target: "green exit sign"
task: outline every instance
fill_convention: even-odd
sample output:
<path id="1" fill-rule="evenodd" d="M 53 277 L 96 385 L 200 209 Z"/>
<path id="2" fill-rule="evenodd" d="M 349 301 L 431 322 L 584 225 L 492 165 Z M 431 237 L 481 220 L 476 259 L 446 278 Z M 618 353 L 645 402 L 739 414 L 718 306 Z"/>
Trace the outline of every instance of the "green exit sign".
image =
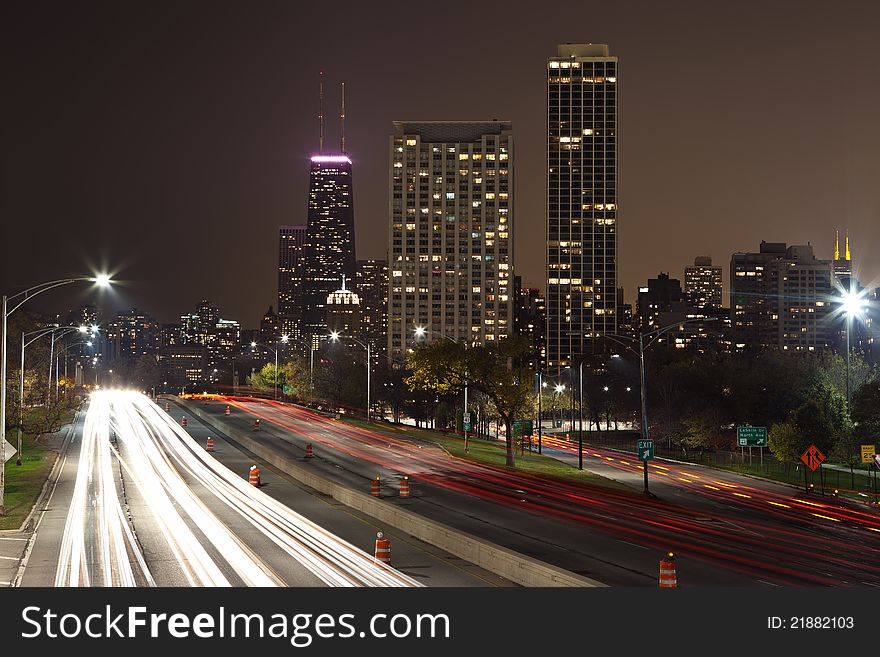
<path id="1" fill-rule="evenodd" d="M 737 445 L 741 447 L 749 447 L 751 446 L 764 447 L 768 446 L 768 432 L 766 427 L 737 426 Z"/>
<path id="2" fill-rule="evenodd" d="M 644 461 L 652 460 L 654 457 L 654 445 L 653 440 L 647 439 L 649 440 L 638 440 L 637 445 L 638 455 L 638 459 Z"/>

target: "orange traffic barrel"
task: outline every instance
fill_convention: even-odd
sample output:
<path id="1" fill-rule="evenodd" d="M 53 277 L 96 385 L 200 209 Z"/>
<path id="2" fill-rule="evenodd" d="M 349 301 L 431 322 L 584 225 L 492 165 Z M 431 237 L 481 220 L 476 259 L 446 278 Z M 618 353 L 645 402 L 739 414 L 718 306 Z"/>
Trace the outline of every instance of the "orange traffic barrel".
<path id="1" fill-rule="evenodd" d="M 208 436 L 206 443 L 206 451 L 209 452 L 213 452 L 215 451 L 214 446 L 214 442 L 213 438 L 209 437 Z"/>
<path id="2" fill-rule="evenodd" d="M 183 416 L 181 420 L 181 426 L 186 427 L 187 425 L 187 420 L 185 416 Z"/>
<path id="3" fill-rule="evenodd" d="M 256 465 L 252 465 L 250 469 L 249 476 L 249 482 L 252 486 L 259 487 L 261 484 L 260 475 L 261 477 L 261 472 Z"/>
<path id="4" fill-rule="evenodd" d="M 225 415 L 229 416 L 231 414 L 230 407 L 227 405 L 225 409 Z"/>
<path id="5" fill-rule="evenodd" d="M 399 489 L 399 493 L 400 497 L 410 497 L 410 488 L 408 478 L 409 477 L 405 476 L 400 480 Z"/>
<path id="6" fill-rule="evenodd" d="M 312 458 L 313 456 L 313 447 L 311 443 L 308 443 L 305 447 L 305 458 Z"/>
<path id="7" fill-rule="evenodd" d="M 389 539 L 385 538 L 383 532 L 378 532 L 377 535 L 375 545 L 375 559 L 380 562 L 391 565 L 391 544 Z"/>
<path id="8" fill-rule="evenodd" d="M 255 431 L 259 431 L 260 429 L 260 420 L 258 417 L 256 420 L 255 418 L 253 429 Z"/>
<path id="9" fill-rule="evenodd" d="M 380 493 L 381 487 L 380 478 L 378 475 L 371 483 L 371 495 L 375 497 L 380 497 Z"/>
<path id="10" fill-rule="evenodd" d="M 677 580 L 675 562 L 673 553 L 669 552 L 665 557 L 660 560 L 659 587 L 662 588 L 677 588 Z"/>
<path id="11" fill-rule="evenodd" d="M 165 404 L 165 410 L 166 412 L 170 412 L 170 404 L 171 403 L 167 402 Z"/>

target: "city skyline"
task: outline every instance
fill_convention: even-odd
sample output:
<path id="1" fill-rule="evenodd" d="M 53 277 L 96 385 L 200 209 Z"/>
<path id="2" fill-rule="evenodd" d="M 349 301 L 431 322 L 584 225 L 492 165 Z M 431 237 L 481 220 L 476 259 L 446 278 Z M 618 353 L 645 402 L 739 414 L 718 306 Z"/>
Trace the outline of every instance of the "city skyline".
<path id="1" fill-rule="evenodd" d="M 201 298 L 211 298 L 246 325 L 254 322 L 275 297 L 276 265 L 260 256 L 276 248 L 278 226 L 304 224 L 309 158 L 317 152 L 317 71 L 327 70 L 335 105 L 336 83 L 346 78 L 348 150 L 359 172 L 355 185 L 359 257 L 384 259 L 387 215 L 387 135 L 396 117 L 461 118 L 490 115 L 514 121 L 519 145 L 517 271 L 526 286 L 544 287 L 543 256 L 528 247 L 544 234 L 543 145 L 545 103 L 544 62 L 556 44 L 571 41 L 606 43 L 626 62 L 627 94 L 619 116 L 628 136 L 620 145 L 620 167 L 627 182 L 622 192 L 618 282 L 632 303 L 639 285 L 660 270 L 681 276 L 680 267 L 700 253 L 719 263 L 762 240 L 814 245 L 817 258 L 830 259 L 835 229 L 849 232 L 855 266 L 866 286 L 880 273 L 880 257 L 869 248 L 880 236 L 874 183 L 880 135 L 870 115 L 874 90 L 857 84 L 870 60 L 866 30 L 877 10 L 853 5 L 828 18 L 817 3 L 799 3 L 797 13 L 749 2 L 732 9 L 679 3 L 672 12 L 633 2 L 593 11 L 590 30 L 564 31 L 548 24 L 527 40 L 520 29 L 503 38 L 519 45 L 504 52 L 505 73 L 493 82 L 466 68 L 455 72 L 455 86 L 468 94 L 431 97 L 429 77 L 451 75 L 439 67 L 418 80 L 409 62 L 393 73 L 366 70 L 351 57 L 370 43 L 381 62 L 394 62 L 394 46 L 381 43 L 382 24 L 356 8 L 339 26 L 339 39 L 320 44 L 313 35 L 278 59 L 282 31 L 252 18 L 237 27 L 228 13 L 218 10 L 218 29 L 199 35 L 200 55 L 188 46 L 192 27 L 185 17 L 163 39 L 163 53 L 147 47 L 148 57 L 123 41 L 161 23 L 161 9 L 140 28 L 123 29 L 125 14 L 108 12 L 91 21 L 58 8 L 58 20 L 47 23 L 37 10 L 14 16 L 19 29 L 4 45 L 19 65 L 12 80 L 11 123 L 20 127 L 11 138 L 3 193 L 5 214 L 22 218 L 21 239 L 34 239 L 48 222 L 57 238 L 28 262 L 51 275 L 108 267 L 128 283 L 107 300 L 112 309 L 138 306 L 166 322 Z M 213 57 L 230 33 L 268 44 L 241 63 Z M 0 270 L 9 289 L 28 283 L 14 252 Z M 202 75 L 198 94 L 179 91 L 200 70 L 228 73 L 226 84 Z M 735 92 L 746 80 L 763 99 L 761 113 Z M 634 25 L 625 8 L 657 28 L 636 38 L 626 31 Z M 123 241 L 129 225 L 141 233 L 140 255 Z M 848 126 L 832 138 L 812 127 L 830 122 Z M 835 80 L 835 96 L 817 93 L 815 79 Z M 789 38 L 784 49 L 776 48 L 773 33 L 784 24 Z M 687 53 L 694 55 L 671 79 L 663 74 Z M 38 47 L 25 38 L 39 27 L 49 40 Z M 336 142 L 338 127 L 328 120 L 328 142 Z M 95 60 L 96 52 L 116 52 L 113 60 Z M 840 68 L 835 53 L 845 53 L 850 66 Z M 167 73 L 160 64 L 170 57 L 177 64 Z M 172 92 L 179 96 L 171 107 L 161 101 Z M 34 307 L 55 308 L 50 296 Z M 77 228 L 80 221 L 95 222 L 88 232 Z M 158 254 L 163 267 L 149 271 Z M 275 63 L 258 75 L 269 56 Z M 744 24 L 755 13 L 761 24 Z"/>

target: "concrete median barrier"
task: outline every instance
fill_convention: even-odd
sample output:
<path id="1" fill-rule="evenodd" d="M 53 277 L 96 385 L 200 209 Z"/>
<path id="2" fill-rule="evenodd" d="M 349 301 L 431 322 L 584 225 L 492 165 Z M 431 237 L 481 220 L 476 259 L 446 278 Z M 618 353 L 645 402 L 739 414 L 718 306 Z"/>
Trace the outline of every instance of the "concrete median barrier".
<path id="1" fill-rule="evenodd" d="M 390 502 L 339 484 L 304 467 L 275 452 L 271 446 L 229 426 L 222 419 L 211 416 L 195 406 L 185 405 L 190 414 L 272 466 L 319 492 L 412 536 L 520 585 L 530 587 L 601 587 L 605 585 L 597 581 L 519 553 L 430 519 Z M 175 403 L 184 404 L 172 398 Z"/>

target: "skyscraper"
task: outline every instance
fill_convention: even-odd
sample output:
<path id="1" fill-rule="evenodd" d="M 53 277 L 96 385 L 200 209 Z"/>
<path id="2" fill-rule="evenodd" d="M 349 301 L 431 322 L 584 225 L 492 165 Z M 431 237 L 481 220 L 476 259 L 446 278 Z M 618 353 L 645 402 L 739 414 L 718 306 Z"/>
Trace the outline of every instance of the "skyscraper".
<path id="1" fill-rule="evenodd" d="M 711 307 L 718 308 L 722 307 L 722 266 L 713 266 L 711 257 L 699 256 L 695 258 L 693 266 L 686 266 L 684 272 L 684 294 L 686 302 L 693 308 L 706 308 Z"/>
<path id="2" fill-rule="evenodd" d="M 288 335 L 295 344 L 300 344 L 302 337 L 304 261 L 304 248 L 307 230 L 307 226 L 280 226 L 279 231 L 278 290 L 278 309 L 281 334 Z"/>
<path id="3" fill-rule="evenodd" d="M 842 254 L 840 250 L 839 231 L 836 235 L 834 256 L 833 267 L 837 290 L 841 292 L 849 292 L 852 284 L 852 262 L 848 234 L 845 235 L 845 249 Z"/>
<path id="4" fill-rule="evenodd" d="M 311 158 L 307 224 L 304 244 L 303 299 L 303 335 L 315 348 L 327 333 L 326 303 L 329 296 L 341 287 L 343 276 L 350 281 L 356 276 L 355 233 L 353 204 L 352 161 L 346 153 L 345 136 L 345 87 L 343 82 L 340 121 L 340 152 L 325 153 L 324 146 L 323 72 L 320 87 L 319 132 L 319 153 Z"/>
<path id="5" fill-rule="evenodd" d="M 363 340 L 370 344 L 374 366 L 386 358 L 387 348 L 388 302 L 388 264 L 386 260 L 357 260 L 357 269 L 356 288 L 360 300 L 361 318 L 360 332 Z"/>
<path id="6" fill-rule="evenodd" d="M 388 351 L 393 364 L 401 364 L 418 325 L 428 329 L 427 339 L 449 338 L 474 344 L 506 339 L 513 331 L 513 145 L 512 124 L 506 121 L 452 122 L 395 122 L 395 133 L 390 140 L 390 184 L 389 267 L 391 271 L 389 306 Z"/>
<path id="7" fill-rule="evenodd" d="M 326 319 L 329 331 L 340 335 L 357 336 L 359 332 L 361 320 L 361 314 L 360 299 L 354 291 L 346 288 L 347 278 L 343 278 L 341 288 L 330 294 L 326 300 Z"/>
<path id="8" fill-rule="evenodd" d="M 316 346 L 319 339 L 327 334 L 326 313 L 325 307 L 328 296 L 340 288 L 343 274 L 348 280 L 353 280 L 356 274 L 355 259 L 355 237 L 352 180 L 352 162 L 346 154 L 318 155 L 311 158 L 307 230 L 304 246 L 305 261 L 303 287 L 303 333 Z"/>
<path id="9" fill-rule="evenodd" d="M 586 343 L 593 335 L 616 332 L 617 246 L 617 58 L 610 56 L 608 46 L 600 44 L 562 44 L 547 62 L 547 318 L 548 367 L 563 367 L 587 350 Z"/>

